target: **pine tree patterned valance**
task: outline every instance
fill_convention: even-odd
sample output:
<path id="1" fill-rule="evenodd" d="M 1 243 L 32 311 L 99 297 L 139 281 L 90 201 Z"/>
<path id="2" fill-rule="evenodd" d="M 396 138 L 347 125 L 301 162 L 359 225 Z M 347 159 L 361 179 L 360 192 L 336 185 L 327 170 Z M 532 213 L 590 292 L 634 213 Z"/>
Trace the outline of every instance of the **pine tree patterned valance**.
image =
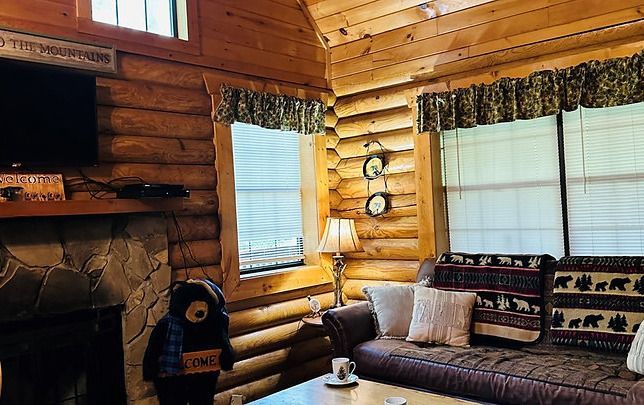
<path id="1" fill-rule="evenodd" d="M 237 122 L 256 125 L 269 129 L 276 129 L 286 131 L 293 131 L 303 134 L 325 134 L 325 119 L 326 105 L 322 100 L 316 100 L 302 99 L 287 95 L 262 92 L 222 85 L 221 90 L 222 99 L 216 111 L 215 121 L 228 125 Z"/>
<path id="2" fill-rule="evenodd" d="M 564 69 L 537 71 L 524 78 L 502 78 L 490 84 L 481 84 L 446 92 L 421 94 L 417 98 L 418 112 L 417 123 L 419 132 L 436 132 L 458 128 L 466 128 L 512 121 L 532 119 L 555 114 L 562 110 L 573 111 L 579 107 L 598 108 L 629 104 L 644 101 L 644 50 L 630 57 L 618 58 L 601 61 L 595 60 Z"/>

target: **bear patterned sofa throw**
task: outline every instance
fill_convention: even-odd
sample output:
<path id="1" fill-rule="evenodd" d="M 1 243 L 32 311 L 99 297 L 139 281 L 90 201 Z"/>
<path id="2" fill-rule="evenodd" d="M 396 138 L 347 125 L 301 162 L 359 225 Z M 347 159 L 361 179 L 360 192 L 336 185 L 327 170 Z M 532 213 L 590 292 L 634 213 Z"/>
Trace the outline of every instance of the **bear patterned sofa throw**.
<path id="1" fill-rule="evenodd" d="M 490 340 L 518 344 L 533 343 L 540 339 L 542 331 L 544 302 L 542 288 L 544 269 L 555 260 L 550 255 L 501 255 L 456 253 L 448 252 L 440 256 L 435 267 L 434 287 L 438 289 L 473 292 L 478 293 L 472 319 L 472 339 L 475 344 Z"/>
<path id="2" fill-rule="evenodd" d="M 562 258 L 557 265 L 554 284 L 552 321 L 551 332 L 552 342 L 556 344 L 571 345 L 617 352 L 628 352 L 639 325 L 644 319 L 644 257 L 592 257 L 574 256 Z"/>

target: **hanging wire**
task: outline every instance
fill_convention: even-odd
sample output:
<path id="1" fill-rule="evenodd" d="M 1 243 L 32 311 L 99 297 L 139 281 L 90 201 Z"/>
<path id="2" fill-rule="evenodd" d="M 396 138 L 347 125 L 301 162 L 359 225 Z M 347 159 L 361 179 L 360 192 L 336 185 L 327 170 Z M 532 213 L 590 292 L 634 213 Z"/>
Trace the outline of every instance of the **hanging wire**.
<path id="1" fill-rule="evenodd" d="M 582 166 L 583 182 L 584 194 L 587 194 L 587 176 L 585 144 L 584 116 L 583 115 L 583 107 L 579 106 L 580 130 L 581 145 L 582 153 Z"/>

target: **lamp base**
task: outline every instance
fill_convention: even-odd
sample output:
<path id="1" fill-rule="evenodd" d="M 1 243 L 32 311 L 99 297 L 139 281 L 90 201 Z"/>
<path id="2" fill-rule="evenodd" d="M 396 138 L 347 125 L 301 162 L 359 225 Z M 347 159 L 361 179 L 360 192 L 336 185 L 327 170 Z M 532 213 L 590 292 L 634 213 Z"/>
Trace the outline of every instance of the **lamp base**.
<path id="1" fill-rule="evenodd" d="M 342 288 L 342 276 L 346 266 L 343 261 L 344 257 L 341 253 L 337 253 L 333 257 L 334 292 L 334 303 L 331 308 L 338 308 L 346 305 L 345 304 L 343 299 Z"/>

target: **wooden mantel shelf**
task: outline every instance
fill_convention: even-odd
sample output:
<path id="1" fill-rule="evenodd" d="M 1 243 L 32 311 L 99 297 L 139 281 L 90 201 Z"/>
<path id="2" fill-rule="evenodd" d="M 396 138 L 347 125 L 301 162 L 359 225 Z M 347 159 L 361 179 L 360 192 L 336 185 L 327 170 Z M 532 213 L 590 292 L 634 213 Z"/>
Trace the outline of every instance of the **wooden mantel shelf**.
<path id="1" fill-rule="evenodd" d="M 116 199 L 94 200 L 74 200 L 43 202 L 0 202 L 0 218 L 39 217 L 62 216 L 103 215 L 133 213 L 177 211 L 183 209 L 183 198 L 170 198 L 166 199 Z"/>

